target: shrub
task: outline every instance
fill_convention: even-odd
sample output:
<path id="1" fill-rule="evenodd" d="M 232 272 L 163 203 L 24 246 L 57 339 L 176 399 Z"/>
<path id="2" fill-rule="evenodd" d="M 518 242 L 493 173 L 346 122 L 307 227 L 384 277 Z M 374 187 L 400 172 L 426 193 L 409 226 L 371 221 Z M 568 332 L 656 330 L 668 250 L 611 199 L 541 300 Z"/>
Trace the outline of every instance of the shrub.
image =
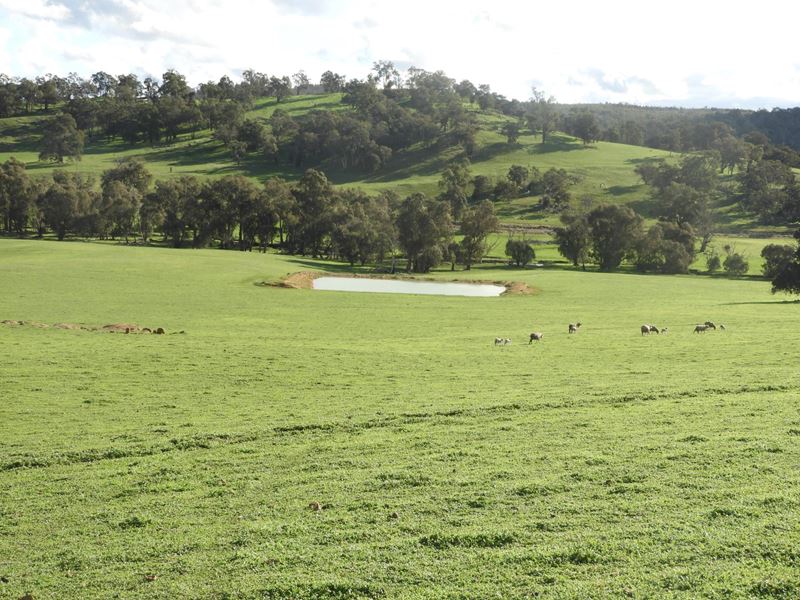
<path id="1" fill-rule="evenodd" d="M 770 279 L 774 279 L 791 261 L 794 255 L 795 251 L 793 247 L 789 245 L 769 244 L 762 249 L 761 256 L 764 260 L 763 265 L 764 276 Z"/>
<path id="2" fill-rule="evenodd" d="M 519 196 L 519 188 L 510 181 L 505 179 L 499 181 L 494 185 L 493 197 L 497 200 L 509 200 Z"/>
<path id="3" fill-rule="evenodd" d="M 723 270 L 730 276 L 738 277 L 747 273 L 749 269 L 749 264 L 744 255 L 732 251 L 725 259 L 723 263 Z"/>
<path id="4" fill-rule="evenodd" d="M 721 260 L 716 250 L 713 250 L 706 255 L 706 265 L 708 273 L 712 274 L 717 271 L 721 268 Z"/>
<path id="5" fill-rule="evenodd" d="M 535 257 L 535 251 L 526 241 L 509 239 L 506 245 L 505 254 L 510 257 L 513 264 L 518 267 L 523 267 L 532 261 Z"/>

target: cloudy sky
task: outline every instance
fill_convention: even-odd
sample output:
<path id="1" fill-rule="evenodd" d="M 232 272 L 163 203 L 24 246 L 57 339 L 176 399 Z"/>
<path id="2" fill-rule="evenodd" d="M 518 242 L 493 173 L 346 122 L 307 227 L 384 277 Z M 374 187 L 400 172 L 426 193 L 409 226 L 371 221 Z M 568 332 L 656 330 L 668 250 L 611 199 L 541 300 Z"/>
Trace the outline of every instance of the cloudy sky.
<path id="1" fill-rule="evenodd" d="M 228 74 L 235 79 L 248 67 L 270 74 L 291 74 L 303 68 L 313 81 L 327 68 L 351 77 L 365 77 L 375 60 L 391 60 L 400 68 L 442 69 L 451 77 L 485 83 L 508 97 L 527 99 L 533 85 L 564 102 L 618 102 L 685 106 L 764 107 L 800 105 L 800 47 L 796 42 L 800 16 L 800 4 L 786 1 L 678 0 L 645 3 L 640 0 L 575 1 L 445 0 L 0 0 L 0 73 L 24 76 L 75 71 L 85 77 L 97 71 L 157 76 L 173 67 L 195 84 Z"/>

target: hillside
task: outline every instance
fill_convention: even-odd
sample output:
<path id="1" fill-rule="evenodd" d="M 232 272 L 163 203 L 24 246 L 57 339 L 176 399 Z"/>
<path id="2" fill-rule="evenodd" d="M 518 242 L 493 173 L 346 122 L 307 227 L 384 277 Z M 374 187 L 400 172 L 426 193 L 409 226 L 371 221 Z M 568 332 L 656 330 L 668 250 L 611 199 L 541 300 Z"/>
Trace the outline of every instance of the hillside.
<path id="1" fill-rule="evenodd" d="M 541 172 L 554 167 L 565 170 L 577 180 L 570 190 L 573 204 L 585 205 L 591 197 L 592 204 L 621 203 L 629 205 L 648 219 L 656 217 L 647 189 L 634 171 L 637 164 L 654 159 L 676 157 L 673 153 L 639 146 L 602 142 L 586 145 L 566 134 L 556 133 L 543 146 L 540 136 L 523 131 L 517 143 L 510 145 L 500 128 L 514 119 L 491 110 L 482 111 L 471 105 L 464 105 L 475 117 L 479 127 L 471 163 L 471 175 L 502 179 L 512 165 L 535 167 Z M 39 161 L 37 148 L 42 120 L 53 113 L 45 113 L 0 119 L 0 163 L 13 156 L 24 162 L 32 175 L 47 175 L 56 169 L 67 169 L 98 176 L 121 159 L 134 157 L 143 160 L 156 179 L 192 175 L 206 178 L 238 173 L 259 181 L 278 175 L 291 180 L 298 178 L 305 168 L 294 167 L 285 160 L 277 164 L 257 154 L 247 154 L 238 167 L 227 148 L 213 138 L 210 130 L 181 134 L 174 143 L 151 146 L 144 143 L 131 145 L 120 140 L 110 141 L 98 135 L 88 139 L 81 162 L 62 166 Z M 460 147 L 418 144 L 406 149 L 395 152 L 382 168 L 372 173 L 343 169 L 325 162 L 318 165 L 336 185 L 362 188 L 369 192 L 391 189 L 403 196 L 418 191 L 434 196 L 442 169 L 460 153 Z M 291 96 L 278 104 L 274 98 L 261 98 L 245 116 L 265 122 L 279 107 L 295 119 L 313 111 L 350 111 L 341 101 L 342 94 Z M 538 196 L 497 201 L 496 207 L 502 222 L 549 226 L 559 223 L 557 214 L 537 209 Z M 760 226 L 733 207 L 716 207 L 718 231 L 739 234 L 786 234 L 787 228 Z"/>

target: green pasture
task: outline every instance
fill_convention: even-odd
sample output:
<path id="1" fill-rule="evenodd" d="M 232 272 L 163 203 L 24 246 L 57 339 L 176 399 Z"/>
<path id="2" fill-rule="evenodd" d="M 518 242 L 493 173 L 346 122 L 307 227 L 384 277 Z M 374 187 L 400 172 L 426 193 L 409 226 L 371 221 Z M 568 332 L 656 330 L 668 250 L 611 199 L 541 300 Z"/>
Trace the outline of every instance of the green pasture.
<path id="1" fill-rule="evenodd" d="M 341 264 L 270 254 L 148 248 L 109 244 L 0 239 L 0 319 L 95 325 L 124 322 L 167 329 L 165 336 L 0 325 L 0 598 L 316 598 L 797 598 L 800 594 L 798 511 L 800 507 L 799 303 L 770 295 L 768 282 L 688 276 L 675 277 L 480 266 L 468 272 L 437 271 L 432 277 L 526 281 L 537 294 L 478 298 L 322 292 L 257 285 L 300 270 L 347 271 Z M 712 319 L 727 329 L 693 335 L 694 324 Z M 670 328 L 666 335 L 640 336 L 642 322 Z M 527 345 L 530 331 L 544 331 L 543 342 Z M 580 333 L 567 335 L 567 323 L 582 321 Z M 511 346 L 493 347 L 496 336 L 512 338 Z"/>

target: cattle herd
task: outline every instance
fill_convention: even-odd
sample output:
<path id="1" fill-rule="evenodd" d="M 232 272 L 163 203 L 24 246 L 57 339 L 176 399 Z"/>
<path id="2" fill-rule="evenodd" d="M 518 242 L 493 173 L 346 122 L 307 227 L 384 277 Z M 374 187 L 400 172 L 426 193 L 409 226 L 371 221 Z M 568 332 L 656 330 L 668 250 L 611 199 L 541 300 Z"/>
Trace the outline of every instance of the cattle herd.
<path id="1" fill-rule="evenodd" d="M 692 332 L 697 333 L 702 333 L 711 330 L 727 330 L 723 324 L 716 325 L 713 321 L 706 321 L 705 323 L 697 324 Z M 641 324 L 640 331 L 642 336 L 649 335 L 652 333 L 659 334 L 667 334 L 669 330 L 667 327 L 660 328 L 652 324 Z M 494 340 L 494 346 L 502 346 L 509 345 L 513 342 L 510 338 L 496 337 Z M 529 336 L 529 345 L 536 341 L 542 341 L 544 333 L 540 332 L 532 332 Z M 577 333 L 581 326 L 581 322 L 577 322 L 568 324 L 568 334 L 572 334 Z"/>

